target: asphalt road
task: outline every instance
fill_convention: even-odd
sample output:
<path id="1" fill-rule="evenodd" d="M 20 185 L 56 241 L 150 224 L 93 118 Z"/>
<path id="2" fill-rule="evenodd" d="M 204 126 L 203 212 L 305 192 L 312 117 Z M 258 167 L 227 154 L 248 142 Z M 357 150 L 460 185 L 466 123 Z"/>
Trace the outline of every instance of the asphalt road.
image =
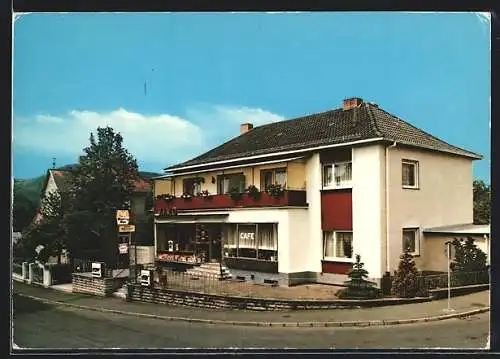
<path id="1" fill-rule="evenodd" d="M 26 298 L 15 298 L 14 329 L 14 343 L 21 348 L 185 348 L 297 348 L 301 349 L 324 348 L 350 349 L 445 348 L 475 348 L 480 349 L 485 347 L 489 330 L 489 312 L 464 319 L 456 319 L 418 324 L 363 328 L 283 328 L 243 327 L 197 324 L 126 316 L 43 304 Z"/>

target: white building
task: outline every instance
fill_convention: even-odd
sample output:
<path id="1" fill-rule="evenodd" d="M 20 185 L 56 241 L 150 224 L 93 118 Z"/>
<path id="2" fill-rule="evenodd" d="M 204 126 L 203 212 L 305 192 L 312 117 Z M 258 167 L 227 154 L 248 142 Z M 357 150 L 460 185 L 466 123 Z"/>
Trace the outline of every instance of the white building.
<path id="1" fill-rule="evenodd" d="M 404 247 L 410 247 L 421 270 L 432 265 L 432 251 L 426 251 L 425 229 L 458 224 L 469 224 L 473 222 L 472 164 L 480 155 L 455 147 L 360 99 L 345 99 L 342 108 L 253 128 L 251 124 L 241 124 L 239 136 L 193 159 L 166 169 L 166 174 L 155 179 L 155 241 L 157 260 L 167 266 L 189 267 L 205 261 L 221 262 L 230 269 L 232 275 L 253 282 L 276 281 L 284 285 L 312 281 L 337 283 L 344 281 L 356 254 L 360 255 L 372 279 L 379 280 L 386 271 L 395 271 Z M 260 197 L 252 198 L 250 186 L 255 186 Z M 276 183 L 283 190 L 270 193 Z"/>

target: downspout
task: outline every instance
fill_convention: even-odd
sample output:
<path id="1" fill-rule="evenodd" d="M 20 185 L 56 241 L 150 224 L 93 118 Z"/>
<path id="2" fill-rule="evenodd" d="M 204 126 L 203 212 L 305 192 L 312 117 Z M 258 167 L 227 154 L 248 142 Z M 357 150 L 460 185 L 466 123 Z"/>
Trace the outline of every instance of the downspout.
<path id="1" fill-rule="evenodd" d="M 389 216 L 390 213 L 389 208 L 389 168 L 389 149 L 396 147 L 397 143 L 395 140 L 392 145 L 385 147 L 385 179 L 386 211 L 385 215 L 386 219 L 386 272 L 391 273 L 390 260 L 390 256 L 389 235 L 389 227 L 390 223 Z"/>

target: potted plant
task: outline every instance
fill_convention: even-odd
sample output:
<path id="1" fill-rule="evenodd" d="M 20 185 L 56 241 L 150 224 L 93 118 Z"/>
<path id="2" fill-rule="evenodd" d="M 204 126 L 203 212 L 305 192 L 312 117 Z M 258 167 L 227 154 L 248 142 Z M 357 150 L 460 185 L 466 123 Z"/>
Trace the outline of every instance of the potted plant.
<path id="1" fill-rule="evenodd" d="M 208 191 L 209 190 L 202 190 L 199 194 L 198 193 L 199 197 L 206 199 L 210 199 L 212 197 Z"/>
<path id="2" fill-rule="evenodd" d="M 275 184 L 268 186 L 267 189 L 266 188 L 268 194 L 272 196 L 277 198 L 283 196 L 284 192 L 284 191 L 281 185 L 279 184 Z"/>
<path id="3" fill-rule="evenodd" d="M 256 186 L 252 185 L 250 185 L 247 189 L 246 191 L 251 198 L 256 201 L 260 199 L 261 194 L 259 190 Z"/>
<path id="4" fill-rule="evenodd" d="M 242 194 L 239 189 L 238 187 L 232 187 L 229 192 L 230 196 L 232 200 L 237 201 L 241 199 L 242 198 Z"/>
<path id="5" fill-rule="evenodd" d="M 176 198 L 175 195 L 167 194 L 161 194 L 163 195 L 159 195 L 155 198 L 158 200 L 162 200 L 167 202 L 171 202 L 172 201 Z"/>
<path id="6" fill-rule="evenodd" d="M 181 197 L 183 199 L 187 201 L 192 199 L 192 195 L 188 193 L 186 193 L 186 192 L 182 194 Z"/>

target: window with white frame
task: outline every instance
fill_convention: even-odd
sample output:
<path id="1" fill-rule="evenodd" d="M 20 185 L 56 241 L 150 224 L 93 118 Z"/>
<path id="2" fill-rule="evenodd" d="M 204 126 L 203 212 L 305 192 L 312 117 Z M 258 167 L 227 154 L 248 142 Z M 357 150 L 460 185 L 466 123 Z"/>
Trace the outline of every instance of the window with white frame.
<path id="1" fill-rule="evenodd" d="M 419 176 L 418 165 L 418 161 L 406 160 L 402 160 L 402 182 L 403 188 L 418 188 L 419 184 L 418 178 Z"/>
<path id="2" fill-rule="evenodd" d="M 324 245 L 323 258 L 326 260 L 335 260 L 350 261 L 353 256 L 353 236 L 352 232 L 342 231 L 324 231 Z"/>
<path id="3" fill-rule="evenodd" d="M 336 163 L 323 165 L 323 188 L 347 188 L 352 186 L 352 162 L 338 162 Z"/>
<path id="4" fill-rule="evenodd" d="M 402 232 L 402 247 L 403 251 L 408 250 L 409 253 L 413 255 L 419 255 L 420 248 L 419 233 L 419 232 L 418 228 L 404 228 Z"/>

